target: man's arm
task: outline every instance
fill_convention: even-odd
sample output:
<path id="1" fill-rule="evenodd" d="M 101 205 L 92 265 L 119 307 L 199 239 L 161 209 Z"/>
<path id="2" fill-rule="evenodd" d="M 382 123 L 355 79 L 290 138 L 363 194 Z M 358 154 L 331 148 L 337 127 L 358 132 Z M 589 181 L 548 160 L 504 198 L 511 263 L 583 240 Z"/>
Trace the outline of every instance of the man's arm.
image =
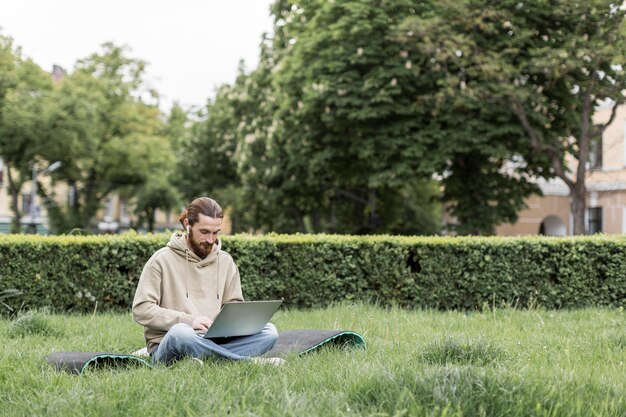
<path id="1" fill-rule="evenodd" d="M 195 317 L 189 314 L 174 310 L 163 308 L 159 306 L 161 288 L 162 272 L 157 263 L 150 260 L 142 272 L 134 298 L 132 309 L 134 320 L 138 323 L 146 327 L 157 330 L 167 331 L 174 325 L 178 323 L 186 323 L 192 325 L 194 321 Z"/>
<path id="2" fill-rule="evenodd" d="M 231 257 L 231 261 L 229 267 L 222 304 L 229 302 L 238 301 L 244 301 L 241 286 L 239 271 Z"/>

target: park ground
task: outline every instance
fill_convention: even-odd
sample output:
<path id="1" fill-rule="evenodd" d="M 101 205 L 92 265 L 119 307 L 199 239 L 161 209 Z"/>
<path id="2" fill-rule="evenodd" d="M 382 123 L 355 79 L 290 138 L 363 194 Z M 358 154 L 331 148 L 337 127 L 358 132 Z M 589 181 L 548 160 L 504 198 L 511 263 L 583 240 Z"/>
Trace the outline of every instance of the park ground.
<path id="1" fill-rule="evenodd" d="M 143 346 L 142 328 L 133 322 L 130 313 L 98 313 L 90 315 L 61 315 L 38 311 L 0 320 L 0 415 L 13 416 L 225 416 L 626 416 L 626 380 L 624 376 L 626 357 L 625 312 L 621 309 L 586 309 L 567 311 L 550 311 L 539 308 L 527 310 L 489 308 L 480 312 L 410 310 L 361 304 L 342 304 L 322 309 L 304 310 L 282 309 L 273 319 L 279 330 L 302 329 L 331 329 L 356 331 L 366 339 L 367 348 L 324 348 L 315 353 L 288 357 L 285 364 L 279 367 L 249 363 L 205 360 L 204 365 L 186 359 L 170 367 L 149 368 L 142 366 L 88 370 L 81 377 L 59 372 L 45 362 L 45 356 L 55 351 L 105 351 L 129 353 Z"/>

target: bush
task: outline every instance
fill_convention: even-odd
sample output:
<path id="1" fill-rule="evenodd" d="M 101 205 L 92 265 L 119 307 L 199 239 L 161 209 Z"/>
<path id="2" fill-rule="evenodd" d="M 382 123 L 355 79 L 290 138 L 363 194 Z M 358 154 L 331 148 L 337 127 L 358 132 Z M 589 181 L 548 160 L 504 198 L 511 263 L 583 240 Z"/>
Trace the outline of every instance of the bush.
<path id="1" fill-rule="evenodd" d="M 491 365 L 507 355 L 496 345 L 488 341 L 480 339 L 475 341 L 471 340 L 462 340 L 452 337 L 447 337 L 442 339 L 434 341 L 427 345 L 422 354 L 424 362 L 437 365 L 447 365 L 451 364 L 484 366 Z"/>
<path id="2" fill-rule="evenodd" d="M 0 237 L 0 274 L 4 279 L 0 281 L 0 285 L 20 290 L 23 295 L 2 300 L 13 308 L 37 308 L 48 307 L 56 311 L 73 311 L 84 312 L 93 310 L 97 301 L 101 308 L 112 310 L 129 309 L 137 282 L 144 264 L 154 252 L 166 242 L 166 236 L 148 236 L 142 237 L 132 234 L 119 236 L 73 236 L 51 237 L 24 235 L 6 235 Z"/>
<path id="3" fill-rule="evenodd" d="M 625 306 L 626 299 L 626 240 L 619 236 L 600 236 L 573 238 L 481 238 L 306 235 L 273 235 L 261 236 L 237 235 L 223 238 L 223 248 L 232 255 L 240 270 L 245 298 L 250 299 L 284 298 L 287 307 L 310 307 L 325 306 L 345 300 L 374 301 L 383 305 L 443 309 L 477 309 L 507 305 L 522 307 L 573 308 L 592 306 Z M 2 300 L 15 309 L 23 305 L 29 308 L 50 307 L 58 311 L 92 311 L 98 302 L 98 309 L 129 309 L 144 264 L 154 252 L 165 244 L 170 236 L 163 235 L 139 236 L 133 233 L 119 236 L 70 236 L 56 237 L 4 235 L 0 237 L 0 290 L 14 288 L 22 292 L 21 296 Z"/>
<path id="4" fill-rule="evenodd" d="M 10 323 L 8 329 L 8 335 L 10 338 L 23 337 L 31 335 L 44 336 L 60 336 L 63 334 L 61 330 L 56 328 L 52 323 L 48 314 L 47 311 L 39 311 L 31 310 L 31 311 L 20 313 L 17 318 Z"/>
<path id="5" fill-rule="evenodd" d="M 14 312 L 14 310 L 10 305 L 6 304 L 3 300 L 21 295 L 21 292 L 15 289 L 4 289 L 0 291 L 0 308 L 5 309 L 10 312 Z"/>

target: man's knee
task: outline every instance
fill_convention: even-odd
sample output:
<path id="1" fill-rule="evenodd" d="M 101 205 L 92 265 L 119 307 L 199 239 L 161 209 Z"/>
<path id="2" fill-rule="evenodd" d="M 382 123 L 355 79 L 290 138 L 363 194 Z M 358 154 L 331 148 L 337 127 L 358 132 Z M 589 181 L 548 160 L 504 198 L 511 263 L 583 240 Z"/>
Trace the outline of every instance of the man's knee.
<path id="1" fill-rule="evenodd" d="M 196 335 L 195 331 L 193 329 L 190 325 L 183 323 L 178 323 L 170 328 L 166 336 L 170 338 L 174 341 L 180 342 L 185 340 Z"/>

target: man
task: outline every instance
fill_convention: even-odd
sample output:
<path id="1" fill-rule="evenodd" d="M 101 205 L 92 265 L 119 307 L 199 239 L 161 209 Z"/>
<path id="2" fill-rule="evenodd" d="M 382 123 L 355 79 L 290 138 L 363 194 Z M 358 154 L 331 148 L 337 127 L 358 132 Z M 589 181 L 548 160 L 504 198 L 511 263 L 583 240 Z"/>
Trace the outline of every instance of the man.
<path id="1" fill-rule="evenodd" d="M 222 250 L 219 235 L 222 226 L 223 212 L 217 202 L 207 197 L 194 199 L 181 214 L 179 220 L 187 233 L 175 232 L 165 247 L 157 251 L 147 262 L 141 275 L 134 298 L 132 310 L 135 321 L 144 326 L 144 333 L 148 351 L 151 355 L 153 363 L 170 363 L 184 357 L 201 358 L 209 356 L 229 358 L 235 360 L 248 360 L 271 349 L 278 337 L 276 329 L 270 322 L 259 334 L 232 338 L 227 342 L 221 343 L 201 337 L 208 329 L 224 303 L 243 300 L 239 272 L 231 256 Z M 253 358 L 257 361 L 276 364 L 281 360 L 277 358 Z"/>

